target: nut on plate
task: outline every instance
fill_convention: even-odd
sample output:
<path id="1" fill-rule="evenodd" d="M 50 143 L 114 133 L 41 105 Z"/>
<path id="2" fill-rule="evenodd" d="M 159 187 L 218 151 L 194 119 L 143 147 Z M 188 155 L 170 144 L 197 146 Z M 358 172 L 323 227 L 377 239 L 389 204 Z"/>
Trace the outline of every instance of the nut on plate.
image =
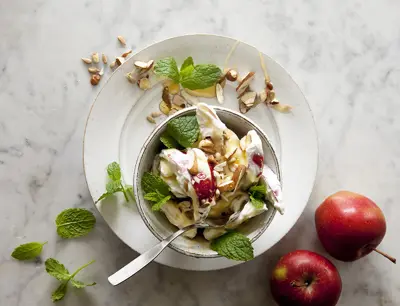
<path id="1" fill-rule="evenodd" d="M 243 79 L 239 84 L 236 89 L 237 94 L 239 97 L 247 90 L 255 76 L 255 72 L 249 72 Z"/>
<path id="2" fill-rule="evenodd" d="M 255 103 L 255 101 L 257 94 L 256 92 L 250 92 L 252 91 L 244 93 L 240 99 L 245 105 L 247 108 L 251 108 Z"/>
<path id="3" fill-rule="evenodd" d="M 90 81 L 93 86 L 99 85 L 97 84 L 100 82 L 101 78 L 101 76 L 97 74 L 93 74 L 91 77 Z"/>
<path id="4" fill-rule="evenodd" d="M 88 69 L 89 73 L 95 74 L 99 74 L 100 71 L 101 70 L 96 67 L 89 67 Z"/>
<path id="5" fill-rule="evenodd" d="M 118 41 L 123 45 L 125 46 L 126 45 L 126 41 L 124 37 L 122 36 L 117 36 Z"/>
<path id="6" fill-rule="evenodd" d="M 130 53 L 131 55 L 132 51 L 131 49 L 127 51 L 122 54 L 121 57 L 126 58 Z"/>
<path id="7" fill-rule="evenodd" d="M 210 139 L 203 139 L 205 140 L 201 140 L 199 144 L 199 148 L 205 152 L 211 154 L 215 154 L 216 152 L 215 146 L 212 140 Z"/>
<path id="8" fill-rule="evenodd" d="M 139 88 L 143 90 L 147 90 L 151 88 L 151 84 L 148 78 L 143 78 L 139 80 L 138 83 Z"/>
<path id="9" fill-rule="evenodd" d="M 238 77 L 238 74 L 236 70 L 231 69 L 227 71 L 226 75 L 226 79 L 227 79 L 232 82 L 236 81 Z"/>
<path id="10" fill-rule="evenodd" d="M 122 57 L 117 57 L 115 61 L 116 65 L 118 66 L 122 65 L 125 61 L 126 60 Z"/>
<path id="11" fill-rule="evenodd" d="M 139 61 L 135 61 L 134 66 L 137 68 L 147 70 L 151 69 L 154 63 L 154 62 L 155 61 L 151 60 L 147 62 Z"/>
<path id="12" fill-rule="evenodd" d="M 84 63 L 87 64 L 91 64 L 92 63 L 92 59 L 88 58 L 81 58 Z"/>
<path id="13" fill-rule="evenodd" d="M 92 59 L 93 63 L 97 63 L 95 64 L 99 63 L 99 54 L 96 52 L 95 51 L 92 55 Z"/>
<path id="14" fill-rule="evenodd" d="M 162 113 L 168 116 L 170 111 L 171 111 L 171 109 L 167 104 L 166 102 L 162 100 L 159 105 L 159 108 Z"/>
<path id="15" fill-rule="evenodd" d="M 150 116 L 147 116 L 146 118 L 150 123 L 155 124 L 156 123 L 154 118 Z"/>
<path id="16" fill-rule="evenodd" d="M 103 53 L 102 54 L 102 62 L 105 64 L 107 64 L 108 60 L 106 55 Z"/>

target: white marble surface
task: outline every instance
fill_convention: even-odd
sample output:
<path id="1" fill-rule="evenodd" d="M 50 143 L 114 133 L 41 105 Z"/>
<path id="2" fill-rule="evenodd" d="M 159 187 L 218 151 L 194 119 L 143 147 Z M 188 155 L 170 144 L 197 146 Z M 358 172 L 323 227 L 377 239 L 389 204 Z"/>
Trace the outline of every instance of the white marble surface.
<path id="1" fill-rule="evenodd" d="M 37 240 L 48 241 L 42 258 L 55 257 L 72 269 L 92 259 L 97 262 L 81 274 L 84 279 L 97 281 L 97 286 L 79 291 L 71 290 L 61 305 L 119 305 L 124 306 L 171 305 L 272 305 L 268 283 L 270 271 L 280 255 L 300 247 L 324 253 L 316 237 L 313 218 L 315 207 L 329 194 L 343 188 L 366 194 L 379 204 L 387 217 L 388 230 L 380 249 L 399 257 L 400 209 L 397 202 L 400 196 L 400 102 L 400 2 L 396 0 L 335 1 L 331 0 L 231 1 L 156 1 L 91 1 L 5 0 L 0 2 L 0 200 L 1 204 L 0 289 L 0 306 L 51 305 L 50 295 L 57 282 L 46 273 L 42 262 L 21 263 L 9 258 L 13 248 L 20 243 Z M 188 272 L 152 264 L 134 278 L 115 288 L 106 282 L 108 275 L 138 255 L 124 245 L 108 228 L 99 215 L 96 229 L 87 237 L 63 242 L 55 233 L 54 218 L 62 210 L 69 207 L 84 207 L 94 210 L 87 190 L 82 167 L 82 142 L 84 123 L 93 99 L 100 89 L 91 87 L 81 57 L 95 50 L 117 55 L 121 50 L 114 37 L 123 34 L 134 49 L 171 36 L 197 32 L 213 33 L 232 36 L 253 44 L 276 59 L 291 72 L 307 96 L 315 115 L 320 140 L 320 165 L 316 186 L 307 208 L 297 224 L 281 242 L 261 257 L 241 266 L 218 272 Z M 344 284 L 340 305 L 389 306 L 400 305 L 400 279 L 398 268 L 375 253 L 352 264 L 334 262 L 340 270 Z"/>

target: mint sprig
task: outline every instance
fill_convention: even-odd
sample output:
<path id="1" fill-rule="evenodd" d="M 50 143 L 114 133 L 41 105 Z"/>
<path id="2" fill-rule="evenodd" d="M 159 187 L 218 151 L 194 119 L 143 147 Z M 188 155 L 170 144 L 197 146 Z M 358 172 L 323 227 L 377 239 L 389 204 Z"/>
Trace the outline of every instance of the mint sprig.
<path id="1" fill-rule="evenodd" d="M 212 86 L 218 82 L 222 74 L 221 69 L 217 66 L 213 64 L 201 64 L 195 65 L 192 57 L 186 58 L 181 67 L 179 72 L 175 59 L 171 57 L 167 57 L 157 61 L 154 67 L 154 71 L 157 75 L 169 78 L 178 84 L 181 83 L 182 87 L 187 88 L 193 90 L 206 88 Z"/>
<path id="2" fill-rule="evenodd" d="M 191 147 L 198 139 L 200 131 L 199 125 L 196 116 L 192 115 L 183 116 L 170 120 L 167 125 L 167 133 L 176 140 L 179 144 L 185 148 Z"/>
<path id="3" fill-rule="evenodd" d="M 145 194 L 144 199 L 154 202 L 152 206 L 152 210 L 154 211 L 158 211 L 161 210 L 162 205 L 166 203 L 167 201 L 171 199 L 171 195 L 164 196 L 164 195 L 158 192 L 158 190 L 155 191 L 157 192 L 152 192 Z"/>
<path id="4" fill-rule="evenodd" d="M 97 201 L 95 201 L 95 204 L 104 199 L 118 192 L 122 192 L 124 195 L 126 201 L 129 202 L 129 198 L 128 195 L 129 195 L 133 198 L 132 194 L 133 196 L 132 188 L 129 186 L 124 186 L 122 183 L 121 179 L 122 175 L 121 174 L 121 170 L 119 164 L 116 162 L 111 162 L 107 167 L 107 172 L 109 180 L 106 185 L 106 192 L 101 195 Z"/>
<path id="5" fill-rule="evenodd" d="M 261 209 L 264 205 L 267 192 L 266 185 L 265 185 L 261 183 L 260 184 L 250 187 L 249 191 L 248 191 L 251 203 L 257 209 Z"/>
<path id="6" fill-rule="evenodd" d="M 14 258 L 18 260 L 28 260 L 33 259 L 37 257 L 41 254 L 43 247 L 47 242 L 42 243 L 40 242 L 29 242 L 31 243 L 22 244 L 15 248 L 11 255 Z"/>
<path id="7" fill-rule="evenodd" d="M 45 263 L 46 272 L 57 279 L 61 282 L 58 288 L 53 292 L 52 297 L 53 302 L 59 301 L 59 300 L 63 299 L 67 291 L 67 286 L 70 281 L 75 288 L 83 288 L 87 286 L 93 286 L 97 284 L 95 282 L 87 284 L 80 281 L 75 280 L 74 277 L 83 269 L 96 261 L 93 260 L 77 269 L 74 273 L 70 274 L 67 268 L 57 260 L 53 258 L 48 258 Z"/>
<path id="8" fill-rule="evenodd" d="M 141 182 L 142 188 L 145 194 L 144 197 L 147 200 L 153 202 L 152 207 L 152 211 L 158 211 L 161 209 L 162 205 L 166 203 L 167 201 L 171 199 L 171 194 L 169 186 L 162 180 L 162 178 L 150 172 L 145 172 L 142 177 Z"/>
<path id="9" fill-rule="evenodd" d="M 65 238 L 74 238 L 86 235 L 93 229 L 96 222 L 95 216 L 89 211 L 85 209 L 79 208 L 71 208 L 63 211 L 58 215 L 55 222 L 57 227 L 57 232 L 60 237 Z"/>
<path id="10" fill-rule="evenodd" d="M 215 251 L 220 255 L 232 260 L 242 261 L 246 261 L 250 260 L 254 258 L 254 250 L 248 237 L 238 232 L 233 231 L 227 233 L 222 236 L 215 239 L 211 242 L 211 249 Z"/>

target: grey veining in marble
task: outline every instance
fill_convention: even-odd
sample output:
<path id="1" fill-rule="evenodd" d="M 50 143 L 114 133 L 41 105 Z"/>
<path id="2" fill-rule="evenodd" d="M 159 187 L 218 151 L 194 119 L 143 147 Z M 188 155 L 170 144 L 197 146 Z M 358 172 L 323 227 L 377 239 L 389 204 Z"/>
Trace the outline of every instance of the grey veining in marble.
<path id="1" fill-rule="evenodd" d="M 0 4 L 0 225 L 1 238 L 0 255 L 0 305 L 9 306 L 51 305 L 50 295 L 58 283 L 44 272 L 43 262 L 21 263 L 9 258 L 13 248 L 20 243 L 37 240 L 50 242 L 45 246 L 42 258 L 56 257 L 72 270 L 92 259 L 97 262 L 82 272 L 82 279 L 97 282 L 97 286 L 78 291 L 71 290 L 61 305 L 119 305 L 123 306 L 176 305 L 194 306 L 241 305 L 273 305 L 268 288 L 268 280 L 271 269 L 281 255 L 297 248 L 312 249 L 325 254 L 316 238 L 313 223 L 314 208 L 329 194 L 343 188 L 366 194 L 381 206 L 387 218 L 389 230 L 380 248 L 399 258 L 400 207 L 398 203 L 400 196 L 400 2 L 396 0 L 373 1 L 315 0 L 204 1 L 174 0 L 125 1 L 3 0 Z M 291 72 L 308 98 L 316 119 L 320 145 L 320 165 L 316 186 L 307 208 L 297 224 L 283 240 L 264 255 L 244 265 L 217 272 L 188 272 L 170 268 L 154 263 L 135 277 L 115 288 L 108 284 L 106 277 L 138 255 L 124 245 L 110 230 L 99 215 L 96 228 L 88 237 L 64 242 L 57 237 L 54 227 L 55 216 L 67 207 L 84 207 L 94 210 L 85 182 L 82 166 L 82 141 L 84 124 L 92 101 L 100 88 L 90 86 L 87 72 L 79 59 L 95 50 L 116 55 L 122 50 L 116 40 L 116 35 L 124 35 L 130 47 L 136 49 L 167 37 L 195 32 L 212 33 L 236 37 L 256 46 L 277 60 Z M 343 278 L 343 293 L 339 305 L 390 306 L 400 305 L 400 274 L 398 268 L 375 253 L 350 265 L 334 261 Z"/>

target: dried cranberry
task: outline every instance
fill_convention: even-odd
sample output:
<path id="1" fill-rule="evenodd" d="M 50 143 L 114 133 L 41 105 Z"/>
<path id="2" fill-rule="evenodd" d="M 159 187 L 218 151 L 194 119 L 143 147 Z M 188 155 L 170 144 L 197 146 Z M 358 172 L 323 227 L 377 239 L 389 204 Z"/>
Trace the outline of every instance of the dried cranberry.
<path id="1" fill-rule="evenodd" d="M 262 168 L 263 164 L 264 158 L 261 154 L 254 154 L 252 158 L 253 162 L 260 168 Z"/>

